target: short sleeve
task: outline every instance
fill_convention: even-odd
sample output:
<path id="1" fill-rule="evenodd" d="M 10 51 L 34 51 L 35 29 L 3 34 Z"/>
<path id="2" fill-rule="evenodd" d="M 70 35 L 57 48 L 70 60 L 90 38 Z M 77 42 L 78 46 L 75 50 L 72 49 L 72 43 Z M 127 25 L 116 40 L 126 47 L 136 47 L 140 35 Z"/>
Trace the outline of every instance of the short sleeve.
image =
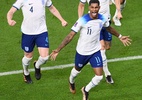
<path id="1" fill-rule="evenodd" d="M 80 2 L 85 4 L 87 0 L 80 0 Z"/>
<path id="2" fill-rule="evenodd" d="M 18 11 L 23 5 L 24 0 L 18 0 L 13 4 L 13 8 L 14 6 Z"/>
<path id="3" fill-rule="evenodd" d="M 104 27 L 109 27 L 110 25 L 109 20 L 108 20 L 104 23 Z"/>
<path id="4" fill-rule="evenodd" d="M 51 0 L 47 0 L 46 5 L 48 7 L 50 7 L 52 5 L 52 1 Z"/>
<path id="5" fill-rule="evenodd" d="M 81 19 L 78 19 L 74 25 L 72 26 L 71 30 L 77 33 L 78 32 L 80 31 L 82 24 Z"/>

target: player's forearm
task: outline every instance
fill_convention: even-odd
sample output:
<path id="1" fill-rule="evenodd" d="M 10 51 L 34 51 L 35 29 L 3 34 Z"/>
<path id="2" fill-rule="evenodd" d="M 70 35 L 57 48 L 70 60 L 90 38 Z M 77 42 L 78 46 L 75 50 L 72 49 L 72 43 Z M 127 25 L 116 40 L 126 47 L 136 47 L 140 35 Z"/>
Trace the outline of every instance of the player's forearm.
<path id="1" fill-rule="evenodd" d="M 84 10 L 85 9 L 78 8 L 78 18 L 82 17 Z"/>
<path id="2" fill-rule="evenodd" d="M 65 38 L 56 50 L 58 52 L 59 52 L 69 43 L 70 43 L 73 38 L 75 34 L 72 30 Z"/>
<path id="3" fill-rule="evenodd" d="M 17 9 L 13 7 L 8 11 L 7 16 L 7 21 L 10 26 L 14 26 L 16 23 L 16 21 L 12 20 L 13 16 Z"/>
<path id="4" fill-rule="evenodd" d="M 12 20 L 14 13 L 18 10 L 14 7 L 10 7 L 12 8 L 8 11 L 7 16 L 7 20 L 9 20 L 7 21 Z"/>
<path id="5" fill-rule="evenodd" d="M 119 38 L 120 38 L 121 34 L 116 31 L 113 27 L 109 26 L 107 29 L 107 31 L 111 33 L 113 35 Z"/>
<path id="6" fill-rule="evenodd" d="M 82 16 L 84 12 L 84 7 L 85 5 L 80 2 L 78 6 L 78 18 L 82 17 Z"/>
<path id="7" fill-rule="evenodd" d="M 12 20 L 14 12 L 10 9 L 7 14 L 7 21 Z"/>
<path id="8" fill-rule="evenodd" d="M 56 17 L 62 22 L 63 21 L 65 21 L 62 17 L 60 13 L 57 9 L 55 9 L 57 8 L 52 5 L 49 9 L 52 14 Z"/>

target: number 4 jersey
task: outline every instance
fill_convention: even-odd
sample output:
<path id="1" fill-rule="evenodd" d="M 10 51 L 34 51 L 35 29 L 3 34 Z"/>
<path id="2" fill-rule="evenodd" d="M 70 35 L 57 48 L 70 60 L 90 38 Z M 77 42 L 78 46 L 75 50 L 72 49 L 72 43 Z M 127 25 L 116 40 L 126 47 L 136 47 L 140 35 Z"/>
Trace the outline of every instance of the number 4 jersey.
<path id="1" fill-rule="evenodd" d="M 46 20 L 45 13 L 45 8 L 46 6 L 49 7 L 52 5 L 52 1 L 50 0 L 18 0 L 13 4 L 13 8 L 14 6 L 18 11 L 21 7 L 23 14 L 23 21 L 21 26 L 21 30 L 24 34 L 33 35 L 39 34 L 44 32 L 47 31 L 46 21 L 45 18 Z"/>

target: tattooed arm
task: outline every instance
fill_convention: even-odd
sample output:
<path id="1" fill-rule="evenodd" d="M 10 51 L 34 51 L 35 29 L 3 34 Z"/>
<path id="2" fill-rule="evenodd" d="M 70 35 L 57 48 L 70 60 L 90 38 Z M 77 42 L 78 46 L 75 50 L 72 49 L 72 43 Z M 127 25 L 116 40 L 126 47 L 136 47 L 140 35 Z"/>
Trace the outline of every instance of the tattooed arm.
<path id="1" fill-rule="evenodd" d="M 50 53 L 51 60 L 55 60 L 58 54 L 61 50 L 62 49 L 69 43 L 70 43 L 73 38 L 74 37 L 76 33 L 73 31 L 71 31 L 64 39 L 58 47 L 57 49 L 53 50 L 51 54 Z"/>

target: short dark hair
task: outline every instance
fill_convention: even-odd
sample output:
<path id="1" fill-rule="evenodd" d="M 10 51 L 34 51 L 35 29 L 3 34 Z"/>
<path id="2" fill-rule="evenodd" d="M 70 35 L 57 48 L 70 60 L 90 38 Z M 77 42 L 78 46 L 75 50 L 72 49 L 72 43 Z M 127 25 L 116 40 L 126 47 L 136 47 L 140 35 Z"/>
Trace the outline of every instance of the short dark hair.
<path id="1" fill-rule="evenodd" d="M 97 0 L 90 0 L 89 5 L 89 6 L 93 3 L 97 3 L 99 6 L 100 4 L 101 3 Z"/>

